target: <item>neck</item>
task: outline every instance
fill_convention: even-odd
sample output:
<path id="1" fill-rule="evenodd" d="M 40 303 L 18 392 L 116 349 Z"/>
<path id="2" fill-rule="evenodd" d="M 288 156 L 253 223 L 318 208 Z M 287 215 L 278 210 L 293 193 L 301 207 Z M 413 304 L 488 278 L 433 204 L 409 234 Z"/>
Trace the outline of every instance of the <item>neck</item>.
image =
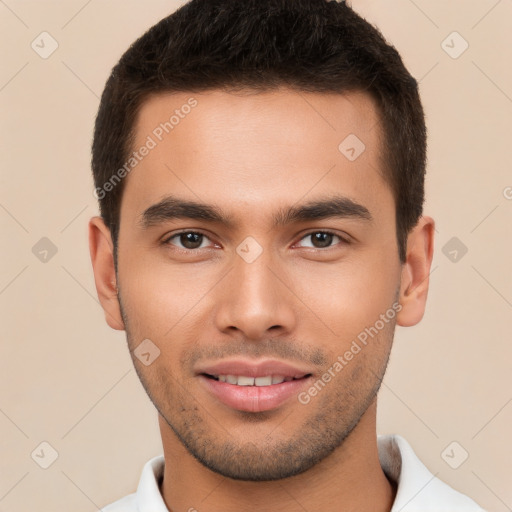
<path id="1" fill-rule="evenodd" d="M 389 481 L 381 468 L 378 456 L 376 432 L 376 402 L 374 402 L 348 437 L 332 454 L 309 470 L 296 476 L 276 481 L 262 482 L 239 481 L 224 477 L 205 467 L 189 454 L 162 418 L 159 419 L 164 449 L 165 467 L 161 491 L 165 502 L 170 512 L 186 511 L 213 512 L 266 511 L 293 512 L 308 510 L 321 510 L 325 512 L 356 511 L 390 512 L 396 492 L 395 484 Z"/>

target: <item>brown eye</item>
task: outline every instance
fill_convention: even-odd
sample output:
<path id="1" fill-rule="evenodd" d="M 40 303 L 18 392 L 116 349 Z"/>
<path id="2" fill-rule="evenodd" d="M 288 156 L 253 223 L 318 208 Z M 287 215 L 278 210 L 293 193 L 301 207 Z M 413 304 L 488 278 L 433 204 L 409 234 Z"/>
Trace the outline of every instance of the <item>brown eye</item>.
<path id="1" fill-rule="evenodd" d="M 191 250 L 201 248 L 204 241 L 207 237 L 201 233 L 193 232 L 189 231 L 176 234 L 167 239 L 166 243 L 173 245 L 175 245 L 180 248 L 187 249 Z M 172 241 L 174 240 L 178 243 Z"/>
<path id="2" fill-rule="evenodd" d="M 318 233 L 314 233 L 312 236 L 312 242 L 315 247 L 319 247 L 321 248 L 326 247 L 331 245 L 333 239 L 333 235 L 329 233 L 319 232 Z"/>
<path id="3" fill-rule="evenodd" d="M 330 247 L 342 241 L 341 237 L 333 233 L 328 232 L 324 231 L 316 231 L 308 234 L 300 240 L 301 242 L 309 239 L 311 243 L 301 244 L 302 247 L 307 247 L 319 249 L 326 248 Z"/>

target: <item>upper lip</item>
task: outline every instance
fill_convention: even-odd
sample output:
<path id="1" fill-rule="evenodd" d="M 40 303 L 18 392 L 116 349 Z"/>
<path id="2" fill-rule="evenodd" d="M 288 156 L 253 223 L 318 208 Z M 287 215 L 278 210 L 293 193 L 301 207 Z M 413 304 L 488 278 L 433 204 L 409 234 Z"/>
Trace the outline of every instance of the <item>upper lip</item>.
<path id="1" fill-rule="evenodd" d="M 300 378 L 313 373 L 309 369 L 286 362 L 282 361 L 269 359 L 257 361 L 251 361 L 240 359 L 234 359 L 230 360 L 225 360 L 210 364 L 204 364 L 199 366 L 196 370 L 196 374 L 205 374 L 214 376 L 223 375 L 229 375 L 255 377 L 273 376 L 276 375 L 286 377 Z"/>

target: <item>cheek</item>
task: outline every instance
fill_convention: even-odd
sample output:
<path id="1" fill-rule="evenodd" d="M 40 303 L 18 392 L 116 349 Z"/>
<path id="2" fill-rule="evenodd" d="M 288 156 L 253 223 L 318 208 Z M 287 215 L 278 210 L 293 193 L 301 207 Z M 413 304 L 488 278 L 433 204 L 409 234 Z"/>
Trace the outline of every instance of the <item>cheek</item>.
<path id="1" fill-rule="evenodd" d="M 294 283 L 294 291 L 304 305 L 299 307 L 312 310 L 318 318 L 317 327 L 321 325 L 327 336 L 337 336 L 341 344 L 356 337 L 364 328 L 374 324 L 395 302 L 399 285 L 400 269 L 396 258 L 377 250 L 372 258 L 372 253 L 363 255 L 359 258 L 355 256 L 339 264 L 333 265 L 316 264 L 316 266 L 298 270 L 288 278 Z"/>
<path id="2" fill-rule="evenodd" d="M 143 251 L 138 254 L 134 253 L 120 262 L 118 275 L 124 312 L 129 319 L 131 331 L 139 336 L 163 340 L 174 335 L 194 318 L 201 309 L 201 302 L 209 294 L 214 293 L 215 284 L 222 276 L 218 268 L 203 266 L 172 265 L 159 258 L 147 258 Z"/>

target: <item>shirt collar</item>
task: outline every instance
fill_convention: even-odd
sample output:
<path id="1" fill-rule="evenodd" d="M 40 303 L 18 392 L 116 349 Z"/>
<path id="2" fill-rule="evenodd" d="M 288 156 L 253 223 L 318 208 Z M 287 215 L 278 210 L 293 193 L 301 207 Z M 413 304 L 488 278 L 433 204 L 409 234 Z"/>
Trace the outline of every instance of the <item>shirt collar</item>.
<path id="1" fill-rule="evenodd" d="M 160 490 L 160 485 L 163 479 L 164 467 L 165 462 L 163 454 L 153 458 L 146 463 L 143 469 L 136 494 L 136 499 L 137 511 L 142 512 L 169 512 L 163 500 Z"/>
<path id="2" fill-rule="evenodd" d="M 485 512 L 473 500 L 452 488 L 440 480 L 428 470 L 416 455 L 407 441 L 399 435 L 380 435 L 378 439 L 378 449 L 381 466 L 386 476 L 397 484 L 397 491 L 391 512 L 413 512 L 424 511 L 447 512 Z"/>

